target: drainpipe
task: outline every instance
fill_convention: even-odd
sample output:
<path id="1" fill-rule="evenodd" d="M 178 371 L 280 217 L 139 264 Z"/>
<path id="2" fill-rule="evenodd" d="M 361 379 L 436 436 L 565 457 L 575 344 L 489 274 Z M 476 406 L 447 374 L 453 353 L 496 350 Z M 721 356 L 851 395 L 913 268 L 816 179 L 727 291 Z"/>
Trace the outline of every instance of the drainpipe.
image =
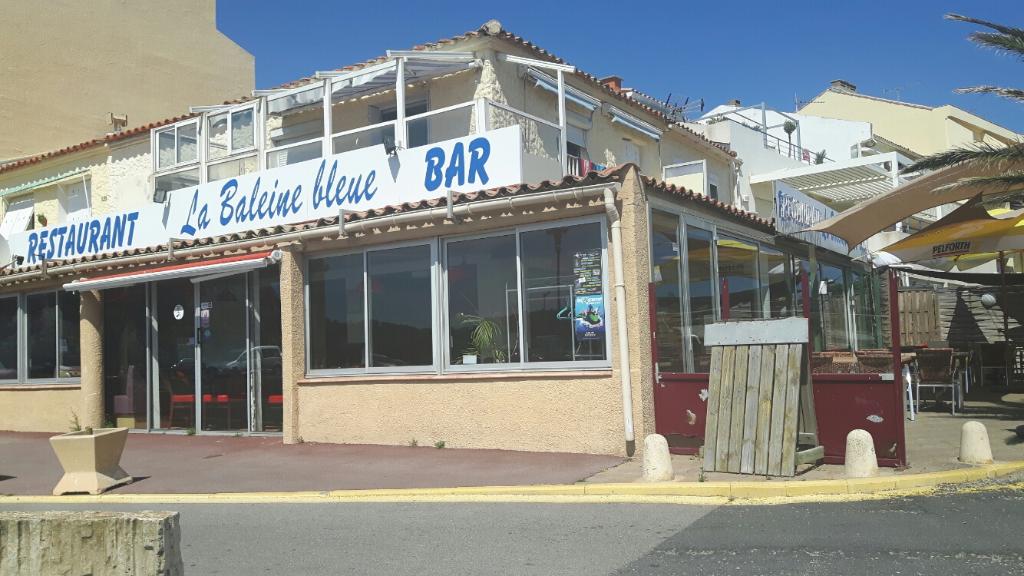
<path id="1" fill-rule="evenodd" d="M 635 438 L 632 408 L 631 371 L 629 352 L 627 325 L 626 300 L 623 267 L 623 258 L 620 214 L 616 206 L 613 191 L 609 188 L 604 188 L 604 205 L 610 223 L 612 239 L 612 248 L 614 264 L 614 282 L 616 313 L 616 323 L 618 327 L 618 342 L 620 366 L 620 374 L 623 408 L 624 432 L 627 455 L 633 456 L 635 449 Z"/>

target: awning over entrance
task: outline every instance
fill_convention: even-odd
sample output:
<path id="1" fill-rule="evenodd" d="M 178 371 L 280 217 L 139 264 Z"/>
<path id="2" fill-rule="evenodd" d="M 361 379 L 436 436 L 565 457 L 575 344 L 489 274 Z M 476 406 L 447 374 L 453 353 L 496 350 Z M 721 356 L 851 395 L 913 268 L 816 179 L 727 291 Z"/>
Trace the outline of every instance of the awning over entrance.
<path id="1" fill-rule="evenodd" d="M 280 260 L 281 254 L 278 250 L 223 257 L 201 261 L 166 265 L 141 271 L 106 275 L 83 279 L 64 284 L 64 289 L 70 291 L 95 290 L 123 287 L 142 283 L 179 278 L 194 277 L 198 280 L 240 273 L 265 267 Z"/>

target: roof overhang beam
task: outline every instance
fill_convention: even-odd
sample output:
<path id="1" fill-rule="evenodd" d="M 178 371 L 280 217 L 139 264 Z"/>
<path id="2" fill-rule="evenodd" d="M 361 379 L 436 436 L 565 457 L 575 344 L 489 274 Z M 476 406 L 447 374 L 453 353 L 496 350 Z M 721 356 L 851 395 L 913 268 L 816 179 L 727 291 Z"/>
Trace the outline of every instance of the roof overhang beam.
<path id="1" fill-rule="evenodd" d="M 556 63 L 537 59 L 529 58 L 508 54 L 501 54 L 500 58 L 505 61 L 511 63 L 520 64 L 533 67 L 556 71 L 561 71 L 564 73 L 575 73 L 576 67 L 571 65 Z"/>

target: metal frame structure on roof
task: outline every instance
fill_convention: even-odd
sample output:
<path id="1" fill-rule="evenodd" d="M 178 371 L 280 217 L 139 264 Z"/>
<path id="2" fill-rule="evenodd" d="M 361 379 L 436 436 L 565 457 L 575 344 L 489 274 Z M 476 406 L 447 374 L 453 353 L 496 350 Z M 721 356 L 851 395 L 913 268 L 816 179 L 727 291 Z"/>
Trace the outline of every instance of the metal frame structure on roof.
<path id="1" fill-rule="evenodd" d="M 900 156 L 896 151 L 883 154 L 861 157 L 843 161 L 781 170 L 751 176 L 750 180 L 751 184 L 781 181 L 801 192 L 809 194 L 834 204 L 853 204 L 889 192 L 899 186 L 904 180 L 899 174 Z"/>

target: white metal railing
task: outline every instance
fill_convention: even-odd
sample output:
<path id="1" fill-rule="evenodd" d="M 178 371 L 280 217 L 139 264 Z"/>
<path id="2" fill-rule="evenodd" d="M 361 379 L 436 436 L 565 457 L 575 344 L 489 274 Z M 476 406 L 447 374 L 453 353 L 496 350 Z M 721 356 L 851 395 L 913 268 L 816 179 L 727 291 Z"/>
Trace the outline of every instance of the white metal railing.
<path id="1" fill-rule="evenodd" d="M 400 140 L 399 131 L 406 138 L 407 146 L 412 148 L 515 125 L 521 126 L 523 151 L 539 157 L 560 162 L 562 137 L 559 125 L 555 122 L 538 117 L 499 102 L 484 98 L 471 100 L 399 119 L 332 133 L 326 140 L 322 135 L 274 147 L 266 135 L 265 120 L 258 123 L 263 127 L 256 139 L 257 146 L 226 157 L 213 160 L 201 158 L 188 167 L 199 167 L 202 180 L 206 181 L 211 168 L 241 160 L 254 155 L 260 160 L 256 170 L 273 168 L 322 157 L 326 154 L 337 154 L 381 144 L 392 147 Z M 578 157 L 567 157 L 562 174 L 582 175 L 585 161 Z M 184 167 L 177 166 L 155 173 L 156 176 L 179 171 Z M 246 165 L 239 168 L 247 170 L 254 167 Z"/>
<path id="2" fill-rule="evenodd" d="M 268 169 L 322 157 L 323 140 L 322 136 L 314 139 L 306 140 L 281 146 L 274 147 L 268 150 L 266 154 L 266 166 Z"/>
<path id="3" fill-rule="evenodd" d="M 388 121 L 373 125 L 344 131 L 332 135 L 332 153 L 337 154 L 380 144 L 390 147 L 394 145 L 396 121 Z"/>

